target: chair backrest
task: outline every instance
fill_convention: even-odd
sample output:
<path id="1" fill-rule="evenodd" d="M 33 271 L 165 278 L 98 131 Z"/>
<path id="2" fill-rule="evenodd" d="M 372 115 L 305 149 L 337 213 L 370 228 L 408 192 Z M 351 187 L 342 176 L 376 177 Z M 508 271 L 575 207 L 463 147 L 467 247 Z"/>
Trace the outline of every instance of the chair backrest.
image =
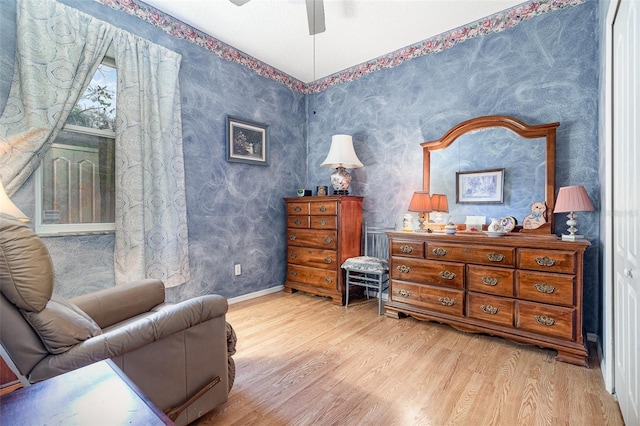
<path id="1" fill-rule="evenodd" d="M 375 226 L 370 226 L 365 222 L 363 225 L 363 241 L 364 255 L 388 260 L 389 254 L 388 238 L 386 232 L 395 230 L 394 228 Z"/>

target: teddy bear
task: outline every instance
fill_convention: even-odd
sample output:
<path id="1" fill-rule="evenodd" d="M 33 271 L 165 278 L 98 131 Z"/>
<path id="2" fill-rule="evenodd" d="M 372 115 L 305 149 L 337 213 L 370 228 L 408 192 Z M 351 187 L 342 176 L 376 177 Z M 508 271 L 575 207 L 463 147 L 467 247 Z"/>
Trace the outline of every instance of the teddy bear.
<path id="1" fill-rule="evenodd" d="M 546 223 L 546 204 L 543 200 L 543 202 L 533 202 L 531 205 L 531 213 L 524 218 L 523 225 L 523 229 L 536 229 Z"/>

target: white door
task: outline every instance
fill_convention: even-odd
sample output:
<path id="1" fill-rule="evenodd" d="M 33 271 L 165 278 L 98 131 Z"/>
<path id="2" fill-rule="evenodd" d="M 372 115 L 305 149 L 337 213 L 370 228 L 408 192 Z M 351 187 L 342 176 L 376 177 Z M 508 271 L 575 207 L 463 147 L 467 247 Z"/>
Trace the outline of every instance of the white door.
<path id="1" fill-rule="evenodd" d="M 640 0 L 621 0 L 613 27 L 613 170 L 614 288 L 615 390 L 626 425 L 640 425 L 640 313 L 640 171 L 640 135 L 638 131 L 640 94 Z"/>

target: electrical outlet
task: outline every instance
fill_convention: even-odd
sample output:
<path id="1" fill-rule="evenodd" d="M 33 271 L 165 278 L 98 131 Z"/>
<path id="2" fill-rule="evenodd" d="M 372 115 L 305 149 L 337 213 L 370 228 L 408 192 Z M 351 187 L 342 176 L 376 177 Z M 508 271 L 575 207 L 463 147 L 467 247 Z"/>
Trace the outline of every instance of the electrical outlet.
<path id="1" fill-rule="evenodd" d="M 236 264 L 234 265 L 235 271 L 235 275 L 237 276 L 241 275 L 241 264 Z"/>

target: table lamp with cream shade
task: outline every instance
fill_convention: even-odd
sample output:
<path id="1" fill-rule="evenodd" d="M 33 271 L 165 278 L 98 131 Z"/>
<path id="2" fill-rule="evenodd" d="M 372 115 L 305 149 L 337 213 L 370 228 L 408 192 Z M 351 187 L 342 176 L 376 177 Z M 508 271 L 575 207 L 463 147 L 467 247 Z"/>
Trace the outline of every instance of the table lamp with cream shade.
<path id="1" fill-rule="evenodd" d="M 6 193 L 1 179 L 0 180 L 0 212 L 14 217 L 19 220 L 24 222 L 28 222 L 29 218 L 13 203 Z"/>
<path id="2" fill-rule="evenodd" d="M 415 232 L 426 232 L 424 223 L 426 220 L 426 215 L 432 211 L 432 202 L 430 197 L 429 192 L 423 191 L 417 191 L 413 194 L 408 210 L 410 211 L 419 213 L 418 219 L 419 227 Z"/>
<path id="3" fill-rule="evenodd" d="M 351 182 L 351 175 L 347 172 L 346 168 L 358 168 L 364 166 L 357 156 L 353 147 L 352 136 L 348 135 L 333 135 L 330 150 L 327 156 L 320 167 L 327 167 L 336 168 L 336 170 L 331 176 L 331 183 L 334 190 L 333 195 L 349 195 L 348 189 Z"/>
<path id="4" fill-rule="evenodd" d="M 574 186 L 560 187 L 554 209 L 554 213 L 569 213 L 567 222 L 569 235 L 562 234 L 562 240 L 574 241 L 584 239 L 584 235 L 577 235 L 577 223 L 575 212 L 593 211 L 594 207 L 584 187 L 580 185 Z"/>

